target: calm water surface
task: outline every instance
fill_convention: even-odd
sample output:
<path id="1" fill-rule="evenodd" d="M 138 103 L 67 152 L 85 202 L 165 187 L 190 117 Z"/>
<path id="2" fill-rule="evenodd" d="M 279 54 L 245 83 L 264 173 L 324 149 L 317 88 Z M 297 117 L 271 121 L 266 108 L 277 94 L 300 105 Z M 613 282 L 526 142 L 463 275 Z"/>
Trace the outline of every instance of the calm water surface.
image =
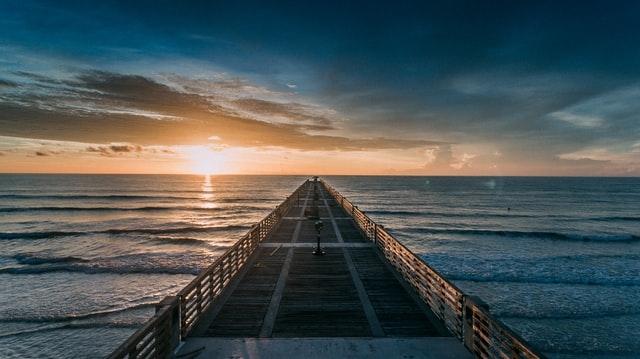
<path id="1" fill-rule="evenodd" d="M 0 358 L 71 357 L 97 357 L 106 355 L 153 314 L 153 303 L 176 292 L 234 242 L 305 179 L 300 176 L 130 176 L 0 175 Z M 482 297 L 490 306 L 492 312 L 553 358 L 639 357 L 640 349 L 640 179 L 572 178 L 351 177 L 328 177 L 329 182 L 373 217 L 390 228 L 397 237 L 467 292 Z"/>

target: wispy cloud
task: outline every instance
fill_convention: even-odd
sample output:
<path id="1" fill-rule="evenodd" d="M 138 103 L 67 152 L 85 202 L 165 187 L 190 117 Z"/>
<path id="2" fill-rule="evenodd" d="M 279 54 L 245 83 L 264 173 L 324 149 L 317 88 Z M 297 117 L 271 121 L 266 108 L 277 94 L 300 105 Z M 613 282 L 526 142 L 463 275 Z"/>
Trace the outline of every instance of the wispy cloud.
<path id="1" fill-rule="evenodd" d="M 306 131 L 321 132 L 334 129 L 333 120 L 325 116 L 330 110 L 293 102 L 283 103 L 250 97 L 221 102 L 217 93 L 227 89 L 233 94 L 239 94 L 243 88 L 257 89 L 243 81 L 198 80 L 194 82 L 182 81 L 178 83 L 164 84 L 147 77 L 94 71 L 81 73 L 56 85 L 49 86 L 46 90 L 21 91 L 0 102 L 0 109 L 4 115 L 0 122 L 0 131 L 6 135 L 96 143 L 115 142 L 167 145 L 206 143 L 214 135 L 224 145 L 251 147 L 283 147 L 301 150 L 324 150 L 353 151 L 390 148 L 409 148 L 439 144 L 439 141 L 384 138 L 357 138 L 325 134 L 312 134 Z M 258 115 L 260 119 L 232 110 L 234 108 Z M 50 85 L 55 81 L 38 79 L 37 83 L 45 82 Z"/>
<path id="2" fill-rule="evenodd" d="M 571 124 L 578 127 L 589 128 L 594 128 L 602 126 L 605 122 L 602 118 L 598 117 L 585 115 L 580 115 L 561 111 L 549 114 L 554 118 Z"/>
<path id="3" fill-rule="evenodd" d="M 630 174 L 640 172 L 640 143 L 632 143 L 630 144 L 616 144 L 615 146 L 603 147 L 587 147 L 573 152 L 565 153 L 558 155 L 558 159 L 574 162 L 582 162 L 587 161 L 598 162 L 605 165 L 607 172 L 611 174 Z"/>

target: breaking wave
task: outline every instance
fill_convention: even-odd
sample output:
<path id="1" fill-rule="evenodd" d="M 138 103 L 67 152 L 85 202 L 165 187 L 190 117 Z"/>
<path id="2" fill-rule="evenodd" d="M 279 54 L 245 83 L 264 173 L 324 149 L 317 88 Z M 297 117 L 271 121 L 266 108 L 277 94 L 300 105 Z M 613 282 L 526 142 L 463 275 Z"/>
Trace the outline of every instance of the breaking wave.
<path id="1" fill-rule="evenodd" d="M 0 232 L 0 239 L 10 240 L 17 239 L 43 239 L 74 236 L 97 234 L 119 235 L 120 234 L 148 234 L 155 235 L 189 233 L 207 233 L 220 231 L 247 230 L 252 227 L 241 225 L 227 225 L 223 226 L 189 226 L 169 228 L 152 228 L 130 229 L 111 229 L 96 231 L 61 231 L 7 232 Z"/>
<path id="2" fill-rule="evenodd" d="M 229 206 L 222 208 L 210 208 L 198 206 L 154 206 L 132 207 L 113 207 L 109 206 L 99 207 L 58 206 L 19 207 L 0 207 L 0 213 L 17 213 L 30 212 L 53 211 L 181 211 L 211 212 L 224 211 L 236 211 L 240 210 L 244 211 L 261 210 L 265 210 L 271 208 L 264 206 L 246 206 Z"/>
<path id="3" fill-rule="evenodd" d="M 628 234 L 595 234 L 567 233 L 540 231 L 524 231 L 502 230 L 470 229 L 457 229 L 435 228 L 408 228 L 401 231 L 407 232 L 437 234 L 471 235 L 490 236 L 513 237 L 542 238 L 556 240 L 579 241 L 610 242 L 631 242 L 640 241 L 640 235 Z"/>
<path id="4" fill-rule="evenodd" d="M 102 257 L 89 260 L 72 257 L 42 257 L 23 255 L 22 260 L 14 257 L 18 262 L 18 266 L 0 268 L 0 273 L 17 275 L 24 274 L 39 274 L 57 272 L 73 272 L 89 274 L 111 273 L 118 274 L 188 274 L 195 275 L 215 260 L 216 256 L 205 254 L 181 254 L 159 253 L 143 253 L 108 257 Z"/>
<path id="5" fill-rule="evenodd" d="M 164 195 L 160 196 L 146 195 L 43 195 L 21 194 L 5 194 L 0 196 L 1 199 L 22 199 L 55 200 L 59 199 L 66 200 L 64 199 L 75 200 L 97 199 L 108 200 L 197 200 L 202 198 L 200 197 L 170 196 Z"/>
<path id="6" fill-rule="evenodd" d="M 0 323 L 48 323 L 65 322 L 77 320 L 89 319 L 108 316 L 132 310 L 148 308 L 153 308 L 156 303 L 148 302 L 150 303 L 141 303 L 126 307 L 101 310 L 80 314 L 74 314 L 45 316 L 23 317 L 0 318 Z"/>
<path id="7" fill-rule="evenodd" d="M 12 257 L 19 263 L 22 264 L 38 265 L 42 264 L 61 263 L 86 262 L 88 262 L 88 260 L 82 258 L 70 256 L 60 257 L 43 257 L 27 254 L 19 254 Z"/>

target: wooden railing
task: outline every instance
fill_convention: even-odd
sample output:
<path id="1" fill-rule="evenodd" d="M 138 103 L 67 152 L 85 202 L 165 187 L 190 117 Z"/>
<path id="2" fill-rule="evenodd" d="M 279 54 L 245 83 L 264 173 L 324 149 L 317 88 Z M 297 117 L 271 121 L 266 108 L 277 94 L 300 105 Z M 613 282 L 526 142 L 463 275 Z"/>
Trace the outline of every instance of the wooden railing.
<path id="1" fill-rule="evenodd" d="M 307 190 L 311 182 L 307 180 L 300 186 L 268 215 L 254 226 L 237 242 L 212 264 L 195 278 L 175 296 L 167 297 L 156 306 L 156 314 L 150 319 L 109 356 L 110 359 L 129 358 L 163 358 L 170 357 L 180 340 L 188 335 L 198 323 L 202 316 L 216 301 L 220 296 L 225 288 L 238 276 L 243 266 L 250 258 L 259 244 L 270 234 L 293 203 L 299 200 L 300 193 Z"/>
<path id="2" fill-rule="evenodd" d="M 454 335 L 463 341 L 465 345 L 477 358 L 545 358 L 542 354 L 531 347 L 528 343 L 499 320 L 491 315 L 486 304 L 475 297 L 466 295 L 456 286 L 417 256 L 391 235 L 383 226 L 376 223 L 355 205 L 327 183 L 322 181 L 324 187 L 341 207 L 354 218 L 354 220 L 367 239 L 373 241 L 394 268 L 414 289 L 421 298 Z"/>

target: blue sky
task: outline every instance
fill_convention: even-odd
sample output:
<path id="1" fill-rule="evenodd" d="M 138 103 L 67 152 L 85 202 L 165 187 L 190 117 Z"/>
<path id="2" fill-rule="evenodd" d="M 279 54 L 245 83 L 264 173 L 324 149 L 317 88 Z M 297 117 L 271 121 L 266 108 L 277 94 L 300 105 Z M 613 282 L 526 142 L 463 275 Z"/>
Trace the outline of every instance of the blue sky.
<path id="1" fill-rule="evenodd" d="M 349 156 L 377 158 L 374 173 L 451 174 L 640 175 L 640 25 L 640 2 L 536 1 L 348 2 L 204 2 L 138 1 L 134 2 L 0 1 L 0 137 L 0 159 L 30 154 L 11 149 L 19 139 L 74 142 L 80 148 L 117 143 L 145 146 L 207 145 L 243 149 L 301 159 Z M 51 160 L 56 151 L 50 150 L 51 156 L 24 157 L 24 161 Z"/>

